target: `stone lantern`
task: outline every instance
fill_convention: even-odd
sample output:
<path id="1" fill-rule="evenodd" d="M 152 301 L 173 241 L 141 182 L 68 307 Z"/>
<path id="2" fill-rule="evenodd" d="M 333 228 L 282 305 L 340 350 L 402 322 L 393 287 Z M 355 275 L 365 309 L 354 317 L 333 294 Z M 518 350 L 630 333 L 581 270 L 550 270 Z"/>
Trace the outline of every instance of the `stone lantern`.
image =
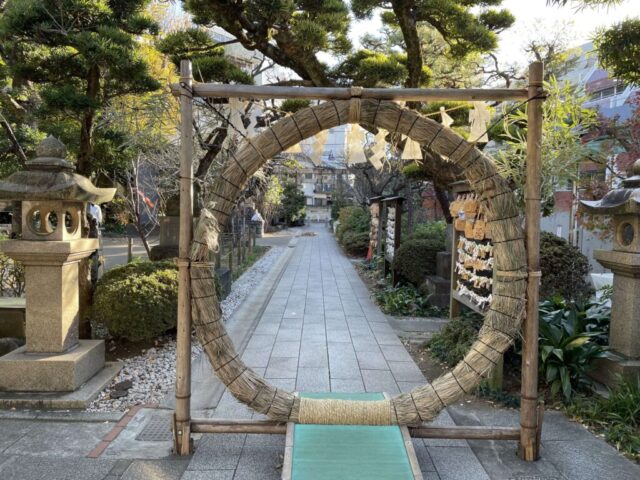
<path id="1" fill-rule="evenodd" d="M 79 262 L 92 254 L 99 247 L 97 239 L 88 238 L 85 217 L 88 202 L 99 204 L 111 200 L 116 192 L 114 188 L 97 188 L 86 178 L 75 173 L 72 165 L 65 160 L 66 147 L 57 139 L 48 136 L 36 149 L 37 158 L 28 161 L 24 170 L 15 173 L 0 183 L 0 200 L 22 201 L 21 215 L 22 239 L 0 242 L 0 250 L 11 258 L 22 263 L 25 268 L 26 306 L 26 345 L 0 358 L 0 391 L 45 392 L 67 392 L 76 390 L 105 366 L 104 340 L 79 340 Z"/>
<path id="2" fill-rule="evenodd" d="M 582 209 L 589 213 L 600 215 L 611 215 L 613 219 L 613 247 L 612 251 L 598 250 L 594 251 L 594 257 L 606 268 L 610 269 L 613 273 L 612 315 L 610 328 L 609 345 L 611 349 L 606 358 L 600 362 L 594 376 L 599 380 L 609 385 L 614 384 L 617 374 L 627 375 L 640 375 L 640 159 L 633 164 L 633 175 L 622 182 L 622 187 L 611 191 L 598 201 L 581 201 Z"/>

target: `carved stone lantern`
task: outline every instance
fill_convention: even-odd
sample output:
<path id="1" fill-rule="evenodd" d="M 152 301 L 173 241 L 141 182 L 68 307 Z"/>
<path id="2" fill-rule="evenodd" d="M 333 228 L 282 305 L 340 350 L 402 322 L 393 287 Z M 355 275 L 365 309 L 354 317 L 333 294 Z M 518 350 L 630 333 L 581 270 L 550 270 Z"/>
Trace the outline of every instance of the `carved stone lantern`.
<path id="1" fill-rule="evenodd" d="M 612 251 L 596 250 L 593 255 L 604 267 L 610 269 L 614 276 L 613 282 L 612 315 L 610 329 L 609 343 L 611 350 L 606 358 L 600 364 L 595 375 L 600 380 L 610 385 L 615 383 L 616 374 L 631 375 L 640 374 L 640 159 L 633 164 L 633 175 L 622 182 L 622 187 L 611 191 L 598 201 L 581 201 L 582 209 L 589 213 L 599 215 L 611 215 L 613 219 L 613 247 Z"/>
<path id="2" fill-rule="evenodd" d="M 26 345 L 0 358 L 0 391 L 62 392 L 75 390 L 104 367 L 104 340 L 79 340 L 78 330 L 79 320 L 79 261 L 88 257 L 98 248 L 98 239 L 86 238 L 85 217 L 88 202 L 99 204 L 111 200 L 116 189 L 95 187 L 89 179 L 74 173 L 73 165 L 64 160 L 66 149 L 59 140 L 49 136 L 36 148 L 37 158 L 28 161 L 24 170 L 15 173 L 0 183 L 0 199 L 22 202 L 21 214 L 22 239 L 0 242 L 0 251 L 24 265 L 26 298 Z"/>

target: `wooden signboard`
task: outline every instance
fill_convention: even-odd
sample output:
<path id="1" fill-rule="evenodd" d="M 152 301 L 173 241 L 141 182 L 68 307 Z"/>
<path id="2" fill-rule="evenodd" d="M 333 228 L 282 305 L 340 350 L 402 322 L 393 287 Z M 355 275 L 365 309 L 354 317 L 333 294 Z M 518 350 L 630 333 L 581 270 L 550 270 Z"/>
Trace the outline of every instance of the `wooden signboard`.
<path id="1" fill-rule="evenodd" d="M 391 282 L 394 287 L 397 283 L 395 269 L 393 269 L 393 262 L 397 250 L 400 246 L 401 239 L 402 211 L 402 205 L 404 198 L 398 196 L 396 197 L 390 197 L 382 199 L 382 203 L 384 207 L 386 219 L 385 228 L 384 263 L 384 272 L 385 276 L 391 272 Z"/>
<path id="2" fill-rule="evenodd" d="M 463 305 L 479 313 L 484 313 L 490 304 L 493 279 L 493 246 L 490 239 L 490 234 L 483 209 L 482 202 L 475 197 L 466 182 L 457 182 L 451 186 L 454 198 L 450 205 L 450 209 L 454 220 L 454 232 L 452 236 L 452 258 L 451 281 L 452 290 L 450 304 L 450 319 L 460 315 L 460 306 Z"/>

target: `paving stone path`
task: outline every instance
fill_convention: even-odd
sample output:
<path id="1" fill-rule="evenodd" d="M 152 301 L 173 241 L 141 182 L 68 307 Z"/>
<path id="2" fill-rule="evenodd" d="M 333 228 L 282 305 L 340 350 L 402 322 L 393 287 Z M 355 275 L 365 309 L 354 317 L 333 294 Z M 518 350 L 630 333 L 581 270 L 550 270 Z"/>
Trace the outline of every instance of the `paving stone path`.
<path id="1" fill-rule="evenodd" d="M 384 315 L 371 299 L 369 291 L 358 275 L 352 263 L 342 252 L 326 227 L 317 225 L 310 228 L 317 236 L 299 236 L 294 253 L 277 285 L 243 354 L 244 361 L 275 385 L 294 391 L 315 392 L 383 392 L 394 394 L 409 390 L 425 382 L 424 376 L 405 349 Z M 285 440 L 282 436 L 238 435 L 211 435 L 202 437 L 182 479 L 189 480 L 217 478 L 250 479 L 279 479 Z M 485 479 L 489 478 L 467 442 L 452 440 L 415 440 L 414 445 L 425 479 Z M 216 416 L 242 418 L 260 418 L 225 391 L 215 412 Z M 453 419 L 447 412 L 442 412 L 436 423 L 454 425 Z"/>
<path id="2" fill-rule="evenodd" d="M 287 389 L 308 392 L 385 392 L 392 394 L 408 390 L 426 381 L 383 314 L 373 302 L 353 266 L 324 226 L 315 225 L 306 229 L 317 235 L 297 237 L 295 248 L 287 250 L 291 257 L 269 295 L 258 287 L 252 296 L 268 298 L 265 309 L 250 304 L 229 323 L 229 330 L 243 351 L 244 361 L 275 384 Z M 125 418 L 113 413 L 0 411 L 0 480 L 189 480 L 244 479 L 259 480 L 280 479 L 285 437 L 279 435 L 204 435 L 196 440 L 196 451 L 190 459 L 170 455 L 171 437 L 168 427 L 172 409 L 172 398 L 158 408 L 141 408 Z M 635 480 L 640 479 L 640 467 L 621 456 L 610 446 L 558 412 L 546 412 L 543 433 L 542 459 L 537 462 L 526 463 L 517 459 L 515 442 L 414 439 L 415 448 L 425 480 L 594 480 L 598 479 Z M 215 379 L 205 358 L 200 358 L 193 365 L 194 381 L 192 399 L 193 415 L 235 418 L 263 418 L 237 402 Z M 440 413 L 435 425 L 518 425 L 518 412 L 463 402 Z M 160 438 L 152 441 L 142 439 L 152 425 L 159 428 Z M 255 315 L 246 312 L 258 312 L 260 318 L 252 334 Z M 286 237 L 277 237 L 278 245 L 286 245 Z M 264 284 L 276 275 L 267 275 Z M 109 443 L 101 452 L 99 445 Z"/>

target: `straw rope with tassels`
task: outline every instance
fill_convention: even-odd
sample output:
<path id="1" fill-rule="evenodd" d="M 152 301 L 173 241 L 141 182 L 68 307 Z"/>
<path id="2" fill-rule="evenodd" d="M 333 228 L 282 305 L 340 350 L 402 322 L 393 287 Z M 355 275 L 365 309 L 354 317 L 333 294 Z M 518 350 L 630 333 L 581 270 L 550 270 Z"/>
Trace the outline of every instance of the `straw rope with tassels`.
<path id="1" fill-rule="evenodd" d="M 247 142 L 242 143 L 211 186 L 216 202 L 203 209 L 195 232 L 191 255 L 192 266 L 201 266 L 210 268 L 191 268 L 192 289 L 191 293 L 193 322 L 198 338 L 217 375 L 239 401 L 277 421 L 344 424 L 394 424 L 411 425 L 430 420 L 445 406 L 454 402 L 462 395 L 470 392 L 487 376 L 517 335 L 524 315 L 527 275 L 537 276 L 537 272 L 528 273 L 523 233 L 515 197 L 504 180 L 497 173 L 491 160 L 453 131 L 428 118 L 391 102 L 360 98 L 359 90 L 355 87 L 351 100 L 330 101 L 301 110 L 279 121 Z M 275 387 L 243 363 L 228 335 L 222 320 L 219 301 L 215 293 L 215 282 L 212 265 L 208 263 L 209 251 L 217 248 L 219 223 L 226 222 L 234 206 L 234 201 L 250 176 L 270 158 L 299 141 L 301 135 L 307 138 L 348 121 L 406 135 L 447 157 L 451 163 L 463 169 L 465 176 L 485 206 L 493 240 L 495 265 L 493 299 L 478 337 L 462 361 L 452 370 L 434 381 L 387 400 L 364 402 L 299 398 L 291 392 Z"/>

